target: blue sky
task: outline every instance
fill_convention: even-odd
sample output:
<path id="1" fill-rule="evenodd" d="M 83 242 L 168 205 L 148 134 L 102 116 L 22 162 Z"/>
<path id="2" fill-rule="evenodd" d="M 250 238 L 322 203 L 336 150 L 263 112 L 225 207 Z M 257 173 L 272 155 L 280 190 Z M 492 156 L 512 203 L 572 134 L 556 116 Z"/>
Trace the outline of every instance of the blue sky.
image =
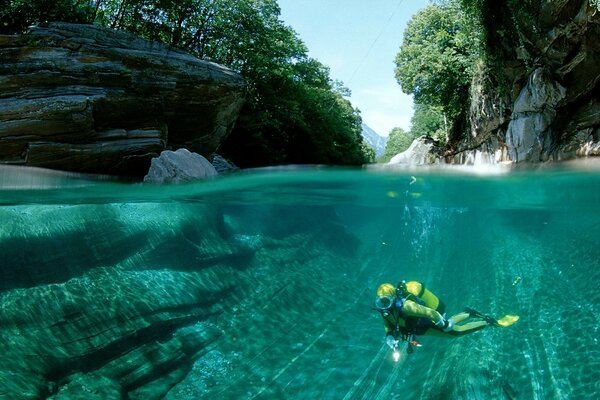
<path id="1" fill-rule="evenodd" d="M 351 101 L 355 107 L 359 108 L 364 122 L 382 136 L 387 136 L 392 128 L 398 126 L 406 130 L 410 129 L 410 119 L 412 115 L 412 97 L 404 94 L 394 77 L 394 60 L 402 41 L 402 35 L 407 23 L 416 12 L 429 4 L 429 0 L 278 0 L 281 10 L 281 19 L 295 30 L 308 48 L 310 56 L 317 59 L 331 69 L 331 78 L 341 80 L 352 92 Z"/>

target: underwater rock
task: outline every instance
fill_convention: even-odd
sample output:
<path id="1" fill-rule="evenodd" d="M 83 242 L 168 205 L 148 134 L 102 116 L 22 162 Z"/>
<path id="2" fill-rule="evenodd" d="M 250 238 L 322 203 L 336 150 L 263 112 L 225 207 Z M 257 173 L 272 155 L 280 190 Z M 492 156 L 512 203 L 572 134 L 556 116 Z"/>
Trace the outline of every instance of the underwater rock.
<path id="1" fill-rule="evenodd" d="M 144 178 L 144 182 L 149 183 L 179 183 L 209 178 L 216 176 L 217 172 L 213 165 L 205 158 L 198 154 L 182 148 L 174 152 L 169 150 L 163 151 L 160 156 L 151 160 L 151 164 L 149 172 Z"/>
<path id="2" fill-rule="evenodd" d="M 148 170 L 151 159 L 167 148 L 186 148 L 203 155 L 212 154 L 232 129 L 245 97 L 245 84 L 240 75 L 220 65 L 198 59 L 177 49 L 141 39 L 135 35 L 96 26 L 61 23 L 51 23 L 45 26 L 34 27 L 24 35 L 0 36 L 0 130 L 0 162 L 80 172 L 136 176 L 143 176 Z"/>

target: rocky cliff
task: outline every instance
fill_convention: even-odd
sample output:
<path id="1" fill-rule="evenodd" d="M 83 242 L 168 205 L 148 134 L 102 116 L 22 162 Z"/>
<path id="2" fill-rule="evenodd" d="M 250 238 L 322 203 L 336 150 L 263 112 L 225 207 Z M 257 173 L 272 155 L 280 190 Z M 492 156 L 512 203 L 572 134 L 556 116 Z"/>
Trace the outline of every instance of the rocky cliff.
<path id="1" fill-rule="evenodd" d="M 535 11 L 526 18 L 519 18 L 505 1 L 495 5 L 497 12 L 487 18 L 494 23 L 487 26 L 488 50 L 499 56 L 494 65 L 483 65 L 473 84 L 470 119 L 471 133 L 459 138 L 451 138 L 446 156 L 448 161 L 458 163 L 471 163 L 477 159 L 517 162 L 538 162 L 600 155 L 600 11 L 587 0 L 562 0 L 558 1 L 531 1 L 531 9 Z"/>
<path id="2" fill-rule="evenodd" d="M 214 152 L 231 130 L 244 100 L 245 84 L 239 75 L 222 66 L 195 58 L 181 51 L 122 32 L 86 25 L 52 23 L 44 27 L 34 27 L 25 35 L 0 35 L 0 162 L 82 172 L 128 175 L 145 175 L 151 159 L 167 148 L 185 148 L 204 155 Z"/>

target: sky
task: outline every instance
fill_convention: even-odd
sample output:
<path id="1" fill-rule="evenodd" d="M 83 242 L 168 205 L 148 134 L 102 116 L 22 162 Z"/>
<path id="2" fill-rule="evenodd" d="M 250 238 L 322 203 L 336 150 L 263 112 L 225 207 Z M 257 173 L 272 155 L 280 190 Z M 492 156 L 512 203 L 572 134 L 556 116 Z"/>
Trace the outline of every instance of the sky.
<path id="1" fill-rule="evenodd" d="M 394 76 L 394 60 L 402 43 L 402 35 L 407 23 L 416 12 L 429 4 L 430 0 L 278 0 L 281 10 L 281 19 L 296 31 L 309 50 L 309 56 L 318 60 L 330 68 L 330 78 L 343 82 L 352 92 L 350 99 L 354 107 L 360 109 L 363 121 L 381 136 L 387 136 L 394 127 L 400 127 L 409 131 L 412 114 L 412 97 L 403 93 Z"/>

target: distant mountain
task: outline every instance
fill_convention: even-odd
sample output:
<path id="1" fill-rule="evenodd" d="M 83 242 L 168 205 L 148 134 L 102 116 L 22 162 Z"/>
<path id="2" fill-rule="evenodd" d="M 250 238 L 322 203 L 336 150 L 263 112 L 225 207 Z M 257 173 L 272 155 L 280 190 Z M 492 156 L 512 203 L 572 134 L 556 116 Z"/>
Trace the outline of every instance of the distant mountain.
<path id="1" fill-rule="evenodd" d="M 368 145 L 374 149 L 377 157 L 381 156 L 384 152 L 385 147 L 387 140 L 387 138 L 381 136 L 371 128 L 363 122 L 362 125 L 362 136 L 364 140 Z"/>

